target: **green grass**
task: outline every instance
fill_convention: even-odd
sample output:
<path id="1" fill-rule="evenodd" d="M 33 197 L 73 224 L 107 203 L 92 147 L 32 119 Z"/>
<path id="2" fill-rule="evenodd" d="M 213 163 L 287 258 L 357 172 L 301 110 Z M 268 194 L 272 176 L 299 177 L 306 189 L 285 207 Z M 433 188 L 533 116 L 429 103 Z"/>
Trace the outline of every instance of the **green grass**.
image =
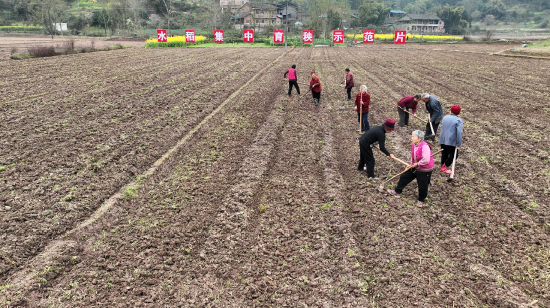
<path id="1" fill-rule="evenodd" d="M 546 41 L 537 42 L 530 44 L 527 45 L 528 48 L 539 48 L 537 49 L 544 48 L 549 48 L 550 50 L 550 40 L 546 40 Z"/>

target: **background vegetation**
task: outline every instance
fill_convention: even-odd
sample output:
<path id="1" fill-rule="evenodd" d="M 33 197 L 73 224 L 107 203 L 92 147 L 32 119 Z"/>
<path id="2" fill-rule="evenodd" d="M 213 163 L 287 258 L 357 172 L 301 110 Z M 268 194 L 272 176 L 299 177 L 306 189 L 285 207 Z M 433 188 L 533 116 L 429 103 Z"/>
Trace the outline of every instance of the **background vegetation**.
<path id="1" fill-rule="evenodd" d="M 214 29 L 227 30 L 226 37 L 239 37 L 240 31 L 234 31 L 234 22 L 230 10 L 222 10 L 218 0 L 39 0 L 0 0 L 0 32 L 19 32 L 53 34 L 59 34 L 53 23 L 67 23 L 72 35 L 105 36 L 128 36 L 149 37 L 154 36 L 154 29 L 165 28 L 170 30 L 170 35 L 181 35 L 186 27 L 210 38 Z M 304 27 L 313 30 L 316 38 L 325 38 L 331 30 L 346 27 L 346 20 L 351 22 L 351 27 L 358 29 L 365 27 L 375 28 L 381 33 L 389 29 L 384 29 L 385 18 L 391 9 L 403 10 L 408 13 L 428 13 L 437 15 L 444 20 L 448 34 L 459 35 L 482 30 L 481 27 L 516 24 L 529 29 L 540 29 L 549 28 L 550 18 L 550 1 L 546 0 L 311 0 L 292 0 L 289 2 L 298 4 L 310 17 Z M 252 0 L 270 4 L 269 0 Z M 281 1 L 274 0 L 275 5 Z"/>

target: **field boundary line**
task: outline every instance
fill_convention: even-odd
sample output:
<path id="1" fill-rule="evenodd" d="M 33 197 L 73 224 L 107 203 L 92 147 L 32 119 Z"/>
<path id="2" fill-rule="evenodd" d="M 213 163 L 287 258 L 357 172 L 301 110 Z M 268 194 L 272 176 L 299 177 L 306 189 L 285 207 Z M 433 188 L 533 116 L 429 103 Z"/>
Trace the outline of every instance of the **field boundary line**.
<path id="1" fill-rule="evenodd" d="M 212 118 L 218 113 L 246 87 L 254 81 L 267 70 L 271 69 L 274 65 L 287 54 L 283 53 L 254 75 L 237 90 L 233 93 L 182 138 L 160 158 L 147 170 L 137 177 L 137 179 L 127 184 L 121 188 L 114 194 L 87 219 L 79 225 L 64 234 L 62 239 L 54 240 L 44 247 L 44 252 L 32 258 L 24 268 L 10 276 L 6 281 L 11 287 L 8 294 L 4 294 L 0 299 L 0 304 L 4 304 L 11 300 L 6 297 L 10 295 L 24 296 L 32 281 L 32 268 L 39 266 L 41 267 L 48 266 L 59 251 L 62 251 L 64 246 L 75 242 L 69 239 L 69 236 L 101 219 L 104 214 L 121 198 L 129 194 L 135 195 L 138 190 L 157 170 L 173 153 L 177 151 L 193 136 Z"/>

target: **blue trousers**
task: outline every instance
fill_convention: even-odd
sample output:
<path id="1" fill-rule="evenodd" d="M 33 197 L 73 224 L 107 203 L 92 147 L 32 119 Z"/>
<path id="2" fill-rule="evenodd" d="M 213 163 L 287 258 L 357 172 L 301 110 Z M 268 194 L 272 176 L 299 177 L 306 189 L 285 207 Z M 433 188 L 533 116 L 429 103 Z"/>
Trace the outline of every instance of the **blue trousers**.
<path id="1" fill-rule="evenodd" d="M 361 123 L 361 130 L 364 131 L 368 131 L 370 128 L 368 118 L 368 112 L 362 114 L 362 119 L 363 123 Z M 360 122 L 361 116 L 361 115 L 358 111 L 358 122 Z"/>

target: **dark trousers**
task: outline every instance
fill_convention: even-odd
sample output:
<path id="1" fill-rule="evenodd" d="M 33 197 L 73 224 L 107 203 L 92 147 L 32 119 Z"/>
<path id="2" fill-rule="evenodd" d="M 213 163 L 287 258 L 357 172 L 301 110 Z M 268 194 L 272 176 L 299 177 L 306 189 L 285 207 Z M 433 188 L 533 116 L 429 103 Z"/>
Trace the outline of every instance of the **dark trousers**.
<path id="1" fill-rule="evenodd" d="M 374 177 L 374 173 L 375 161 L 373 153 L 371 148 L 370 147 L 366 148 L 364 146 L 360 145 L 360 158 L 358 168 L 358 170 L 363 170 L 363 169 L 366 163 L 368 177 Z"/>
<path id="2" fill-rule="evenodd" d="M 433 134 L 435 135 L 436 134 L 440 123 L 434 123 L 432 122 L 433 127 L 434 131 L 435 132 L 432 132 L 429 121 L 426 125 L 426 131 L 425 135 L 428 136 L 432 135 Z M 431 138 L 426 140 L 430 140 L 434 141 L 435 140 L 435 136 Z"/>
<path id="3" fill-rule="evenodd" d="M 362 114 L 362 118 L 361 119 L 361 115 L 358 111 L 358 121 L 359 123 L 362 119 L 363 123 L 361 125 L 361 131 L 367 131 L 371 128 L 370 127 L 368 119 L 368 112 Z"/>
<path id="4" fill-rule="evenodd" d="M 448 168 L 452 165 L 456 149 L 456 147 L 447 145 L 441 144 L 441 149 L 443 149 L 442 153 L 441 154 L 441 164 L 445 164 Z M 457 159 L 459 154 L 457 151 L 456 155 Z"/>
<path id="5" fill-rule="evenodd" d="M 414 169 L 409 169 L 408 171 L 401 175 L 399 181 L 395 190 L 396 193 L 401 194 L 404 188 L 411 182 L 415 179 L 417 179 L 418 186 L 419 192 L 418 201 L 424 202 L 428 194 L 428 190 L 431 178 L 432 171 L 428 172 L 424 172 L 414 171 Z"/>
<path id="6" fill-rule="evenodd" d="M 314 100 L 314 104 L 317 105 L 320 103 L 321 92 L 316 92 L 312 91 L 312 96 Z"/>
<path id="7" fill-rule="evenodd" d="M 299 86 L 297 82 L 297 80 L 289 80 L 289 86 L 288 95 L 290 96 L 292 92 L 292 88 L 293 86 L 295 87 L 298 94 L 300 94 L 300 91 Z"/>
<path id="8" fill-rule="evenodd" d="M 399 127 L 409 126 L 409 113 L 406 112 L 399 107 L 398 106 L 399 120 Z"/>
<path id="9" fill-rule="evenodd" d="M 348 88 L 346 89 L 347 91 L 348 100 L 351 100 L 351 94 L 352 88 Z"/>

